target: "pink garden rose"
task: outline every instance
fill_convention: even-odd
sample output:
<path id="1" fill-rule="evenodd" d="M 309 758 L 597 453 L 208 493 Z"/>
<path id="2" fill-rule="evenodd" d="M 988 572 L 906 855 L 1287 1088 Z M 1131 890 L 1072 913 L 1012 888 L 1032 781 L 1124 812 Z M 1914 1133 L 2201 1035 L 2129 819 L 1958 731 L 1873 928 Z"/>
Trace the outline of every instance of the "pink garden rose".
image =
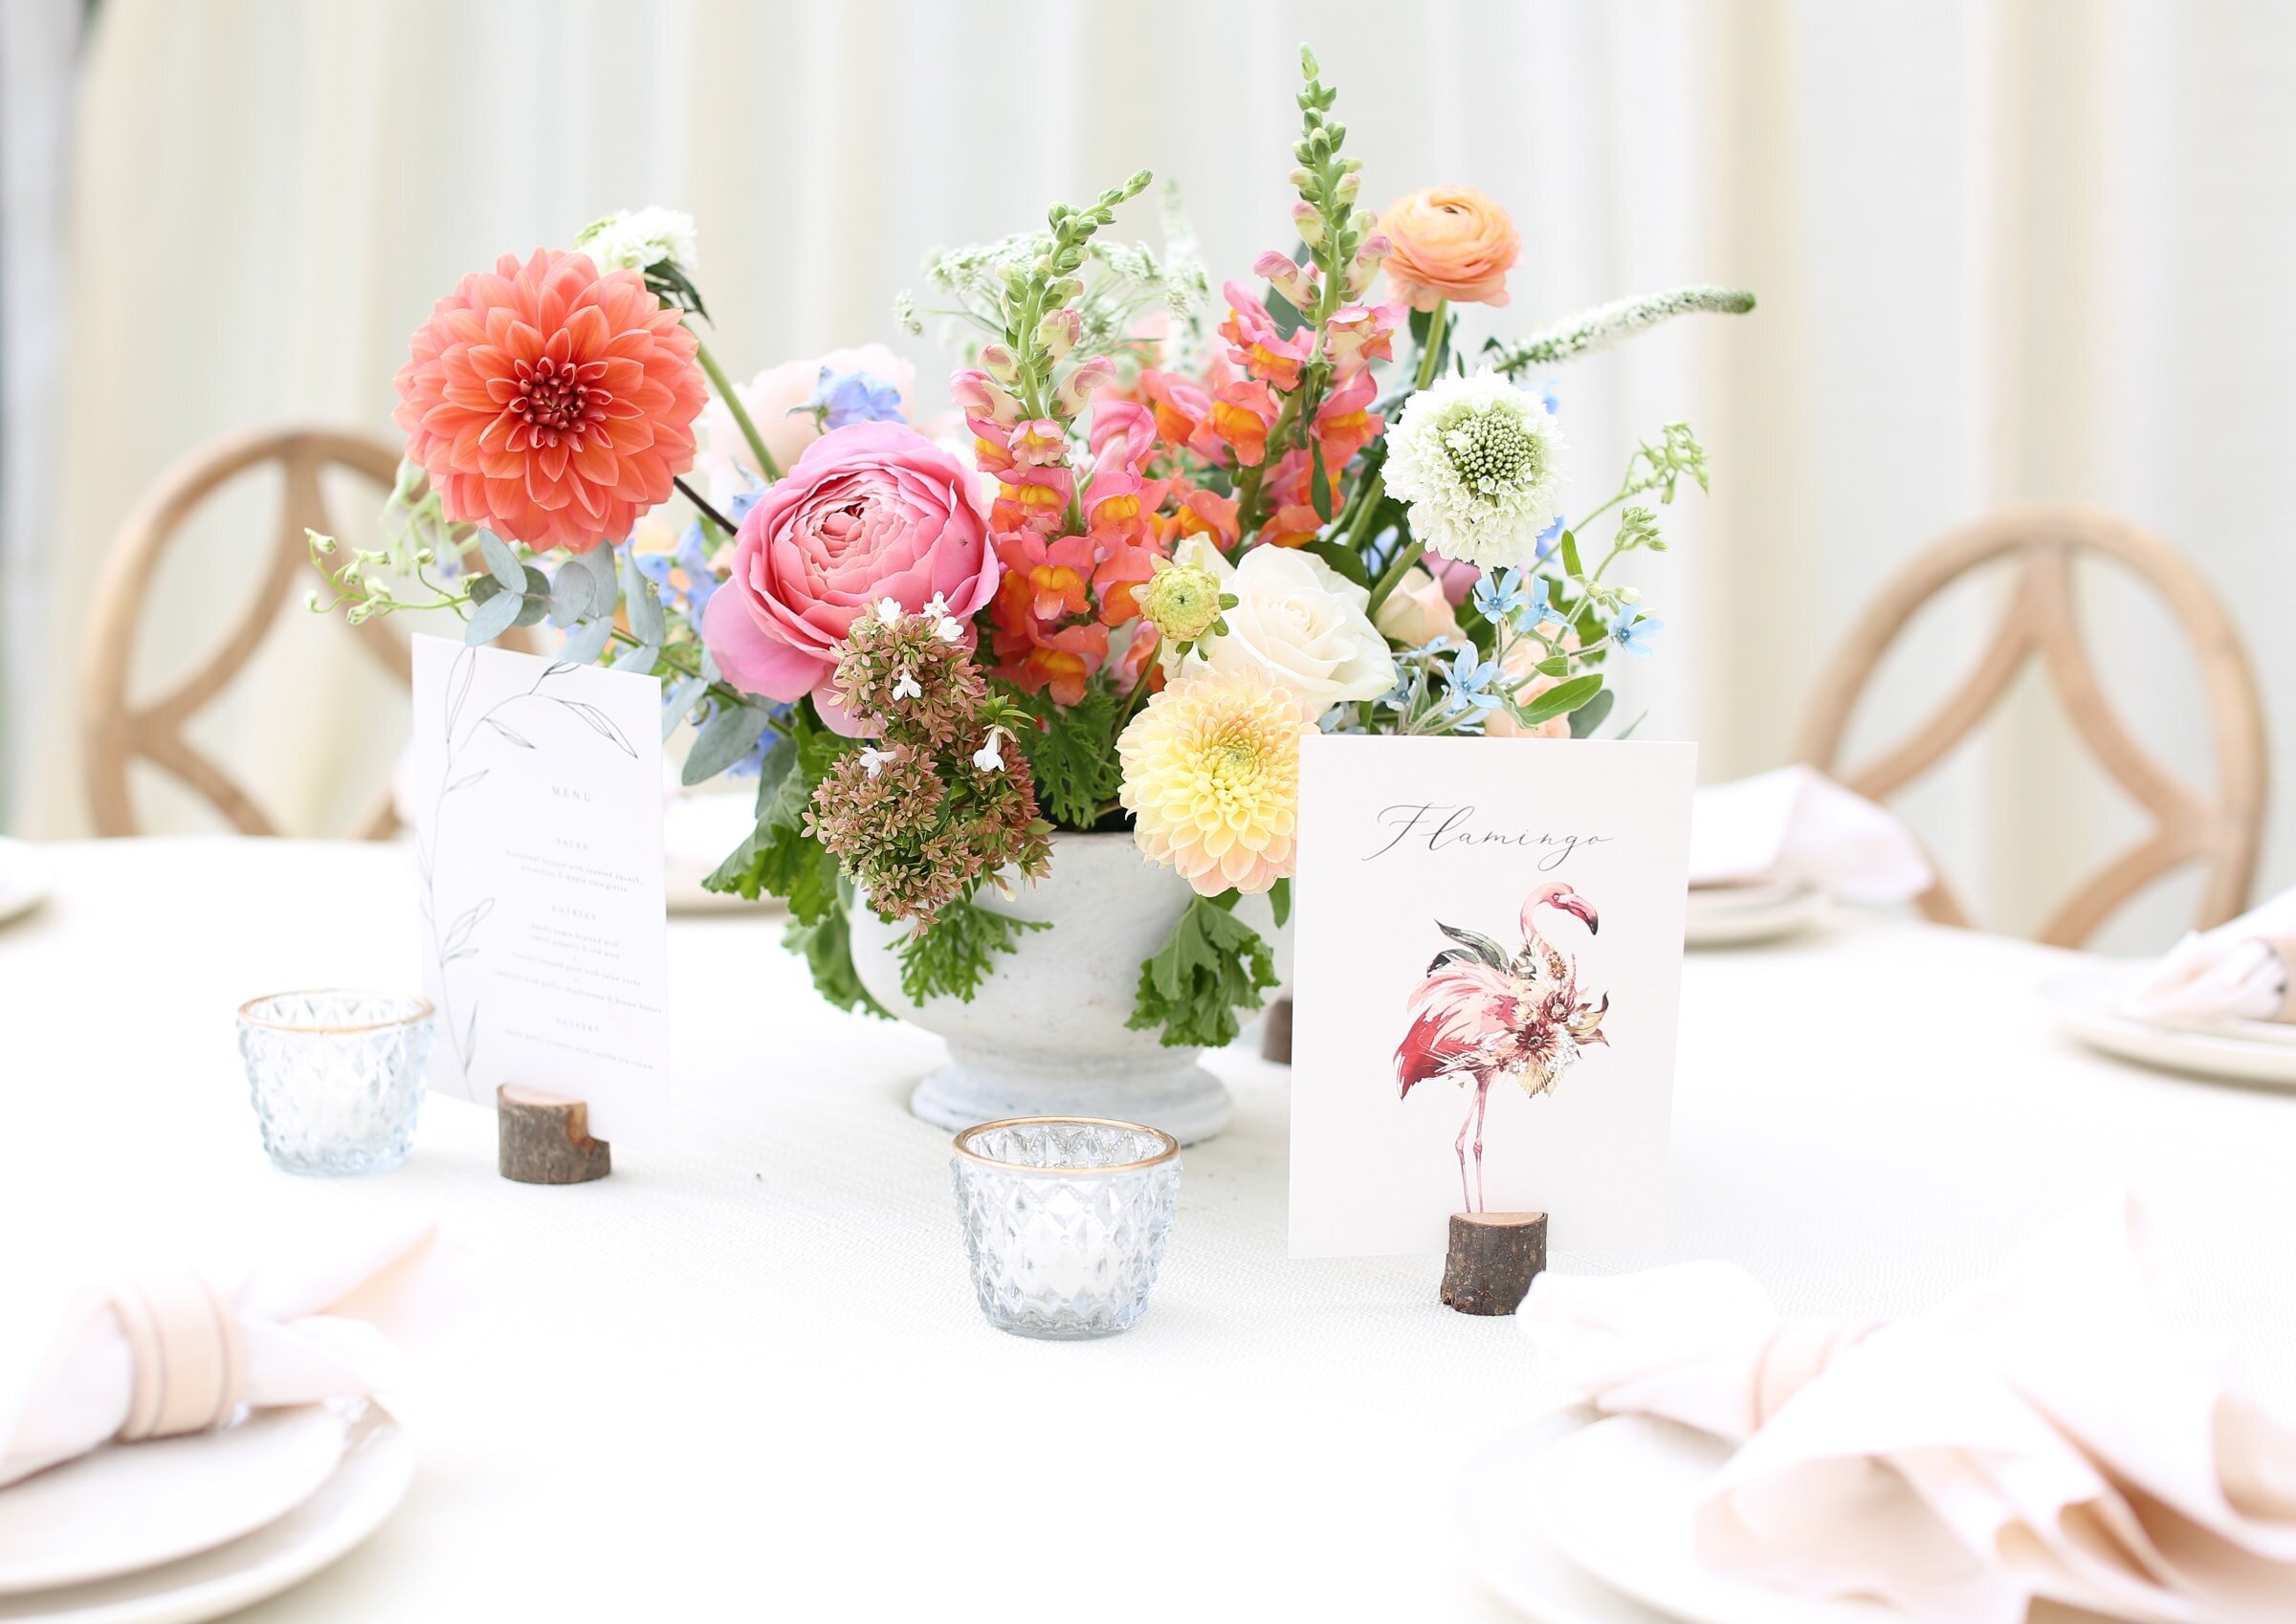
<path id="1" fill-rule="evenodd" d="M 887 597 L 915 612 L 938 594 L 952 617 L 966 621 L 993 596 L 999 574 L 974 473 L 950 454 L 905 425 L 866 421 L 836 429 L 809 444 L 784 478 L 770 488 L 739 525 L 730 580 L 709 601 L 702 624 L 706 644 L 727 680 L 747 692 L 789 702 L 825 689 L 834 668 L 832 648 L 862 612 Z"/>

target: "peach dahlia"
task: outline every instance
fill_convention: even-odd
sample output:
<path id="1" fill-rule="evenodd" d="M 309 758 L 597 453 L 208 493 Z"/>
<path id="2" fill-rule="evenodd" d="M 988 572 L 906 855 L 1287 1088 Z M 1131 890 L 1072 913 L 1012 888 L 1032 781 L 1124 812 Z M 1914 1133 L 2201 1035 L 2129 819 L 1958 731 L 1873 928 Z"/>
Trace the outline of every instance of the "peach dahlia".
<path id="1" fill-rule="evenodd" d="M 393 419 L 408 434 L 408 456 L 427 469 L 449 519 L 481 525 L 533 547 L 582 552 L 627 538 L 639 516 L 666 499 L 696 453 L 694 425 L 708 397 L 694 338 L 675 310 L 663 307 L 636 270 L 601 274 L 586 254 L 542 248 L 523 264 L 504 254 L 494 271 L 468 274 L 413 336 L 409 360 L 394 379 L 402 402 Z"/>

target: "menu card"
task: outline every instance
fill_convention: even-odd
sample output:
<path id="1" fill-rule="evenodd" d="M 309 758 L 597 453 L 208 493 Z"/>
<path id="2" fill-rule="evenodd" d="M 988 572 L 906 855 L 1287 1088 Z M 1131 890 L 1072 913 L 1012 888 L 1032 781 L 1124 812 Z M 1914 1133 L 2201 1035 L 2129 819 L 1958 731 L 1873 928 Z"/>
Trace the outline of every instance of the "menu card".
<path id="1" fill-rule="evenodd" d="M 425 994 L 437 1009 L 438 1033 L 429 1070 L 431 1089 L 492 1106 L 497 1085 L 508 1083 L 586 1102 L 591 1133 L 619 1146 L 665 1146 L 670 1121 L 660 694 L 656 678 L 427 637 L 413 639 L 414 736 L 408 778 L 415 803 Z"/>
<path id="2" fill-rule="evenodd" d="M 1687 743 L 1317 735 L 1303 740 L 1297 868 L 1290 1241 L 1293 1256 L 1442 1253 L 1452 1212 L 1545 1211 L 1556 1248 L 1645 1243 L 1662 1229 L 1695 748 Z"/>

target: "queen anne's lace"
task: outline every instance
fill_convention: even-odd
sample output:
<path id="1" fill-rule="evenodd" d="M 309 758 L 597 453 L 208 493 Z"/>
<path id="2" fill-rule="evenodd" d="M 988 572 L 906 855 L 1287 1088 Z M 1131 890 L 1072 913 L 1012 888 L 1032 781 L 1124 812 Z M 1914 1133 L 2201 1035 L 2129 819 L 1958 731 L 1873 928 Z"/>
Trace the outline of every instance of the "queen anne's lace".
<path id="1" fill-rule="evenodd" d="M 1447 380 L 1410 397 L 1390 438 L 1386 472 L 1387 488 L 1409 504 L 1412 535 L 1444 557 L 1487 567 L 1531 564 L 1536 558 L 1538 538 L 1556 515 L 1561 488 L 1563 445 L 1556 421 L 1539 398 L 1487 371 L 1470 378 Z"/>

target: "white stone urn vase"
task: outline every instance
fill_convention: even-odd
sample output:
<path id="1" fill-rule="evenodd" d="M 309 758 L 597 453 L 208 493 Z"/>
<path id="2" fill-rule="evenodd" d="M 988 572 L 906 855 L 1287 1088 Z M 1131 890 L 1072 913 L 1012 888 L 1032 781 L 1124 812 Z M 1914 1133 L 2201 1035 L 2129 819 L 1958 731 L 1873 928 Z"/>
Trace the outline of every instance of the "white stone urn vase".
<path id="1" fill-rule="evenodd" d="M 919 1084 L 910 1102 L 916 1116 L 952 1130 L 1016 1115 L 1082 1115 L 1129 1121 L 1161 1129 L 1187 1145 L 1217 1135 L 1230 1120 L 1233 1103 L 1225 1086 L 1200 1064 L 1200 1049 L 1163 1046 L 1159 1030 L 1130 1030 L 1141 963 L 1162 947 L 1193 895 L 1185 880 L 1144 858 L 1129 834 L 1057 832 L 1046 879 L 1017 886 L 1009 901 L 985 889 L 977 900 L 986 909 L 1050 927 L 1019 934 L 1014 954 L 995 955 L 995 968 L 970 1002 L 939 996 L 918 1005 L 902 992 L 896 948 L 911 927 L 880 920 L 862 901 L 850 912 L 851 955 L 860 980 L 886 1010 L 946 1040 L 950 1059 Z M 1245 898 L 1239 913 L 1277 948 L 1279 972 L 1288 960 L 1265 898 Z"/>

